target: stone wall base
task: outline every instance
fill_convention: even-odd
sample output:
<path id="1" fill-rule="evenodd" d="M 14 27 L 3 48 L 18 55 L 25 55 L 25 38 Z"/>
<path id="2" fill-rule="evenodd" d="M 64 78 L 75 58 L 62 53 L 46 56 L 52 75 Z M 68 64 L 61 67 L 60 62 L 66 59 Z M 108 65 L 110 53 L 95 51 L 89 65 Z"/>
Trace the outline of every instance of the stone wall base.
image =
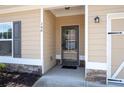
<path id="1" fill-rule="evenodd" d="M 6 69 L 5 67 L 4 71 L 11 72 L 17 72 L 26 73 L 30 73 L 40 75 L 42 75 L 42 67 L 40 66 L 31 65 L 17 64 L 12 64 L 6 63 L 5 66 L 6 64 Z"/>
<path id="2" fill-rule="evenodd" d="M 107 75 L 106 71 L 102 70 L 98 70 L 88 69 L 87 69 L 86 73 L 87 71 L 86 76 L 86 80 L 88 81 L 95 82 L 103 84 L 106 84 L 106 79 Z"/>

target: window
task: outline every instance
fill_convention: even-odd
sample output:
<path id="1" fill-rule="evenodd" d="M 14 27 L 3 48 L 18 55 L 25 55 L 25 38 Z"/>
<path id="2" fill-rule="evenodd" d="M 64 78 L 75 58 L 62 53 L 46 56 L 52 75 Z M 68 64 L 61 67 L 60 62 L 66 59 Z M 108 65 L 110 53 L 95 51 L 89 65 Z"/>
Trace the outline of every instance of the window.
<path id="1" fill-rule="evenodd" d="M 0 56 L 12 56 L 12 29 L 13 25 L 12 22 L 7 22 L 5 23 L 0 23 Z"/>

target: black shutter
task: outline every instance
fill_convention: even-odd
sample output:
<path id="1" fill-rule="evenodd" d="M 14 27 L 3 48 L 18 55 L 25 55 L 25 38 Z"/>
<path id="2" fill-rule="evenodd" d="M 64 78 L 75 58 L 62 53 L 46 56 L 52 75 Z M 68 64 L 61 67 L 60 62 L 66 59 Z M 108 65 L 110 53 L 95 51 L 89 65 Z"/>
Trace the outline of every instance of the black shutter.
<path id="1" fill-rule="evenodd" d="M 13 57 L 18 58 L 22 57 L 21 56 L 21 21 L 14 21 L 13 24 Z"/>

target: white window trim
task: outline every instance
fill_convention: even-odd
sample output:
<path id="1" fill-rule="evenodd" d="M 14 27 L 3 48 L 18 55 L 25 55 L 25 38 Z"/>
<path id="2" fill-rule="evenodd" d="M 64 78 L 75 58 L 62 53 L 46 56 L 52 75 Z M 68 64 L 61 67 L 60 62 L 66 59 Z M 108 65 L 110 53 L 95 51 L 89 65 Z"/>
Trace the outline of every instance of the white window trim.
<path id="1" fill-rule="evenodd" d="M 0 23 L 0 24 L 7 23 L 11 23 L 12 29 L 12 38 L 10 39 L 0 39 L 0 41 L 11 41 L 12 42 L 11 46 L 12 44 L 12 51 L 11 56 L 0 56 L 1 57 L 13 57 L 13 22 L 4 22 Z"/>

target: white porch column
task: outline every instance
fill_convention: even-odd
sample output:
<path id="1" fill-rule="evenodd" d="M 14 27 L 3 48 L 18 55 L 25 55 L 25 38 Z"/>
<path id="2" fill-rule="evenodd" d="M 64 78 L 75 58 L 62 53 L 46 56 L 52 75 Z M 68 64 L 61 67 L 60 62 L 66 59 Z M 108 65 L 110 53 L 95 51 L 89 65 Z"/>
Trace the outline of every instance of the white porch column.
<path id="1" fill-rule="evenodd" d="M 40 21 L 41 19 L 40 24 L 40 31 L 41 35 L 40 33 L 41 37 L 41 43 L 40 41 L 41 45 L 40 48 L 41 46 L 41 56 L 42 68 L 42 74 L 44 74 L 44 58 L 43 51 L 44 53 L 43 48 L 43 7 L 41 7 L 40 11 L 41 9 L 40 14 Z"/>

